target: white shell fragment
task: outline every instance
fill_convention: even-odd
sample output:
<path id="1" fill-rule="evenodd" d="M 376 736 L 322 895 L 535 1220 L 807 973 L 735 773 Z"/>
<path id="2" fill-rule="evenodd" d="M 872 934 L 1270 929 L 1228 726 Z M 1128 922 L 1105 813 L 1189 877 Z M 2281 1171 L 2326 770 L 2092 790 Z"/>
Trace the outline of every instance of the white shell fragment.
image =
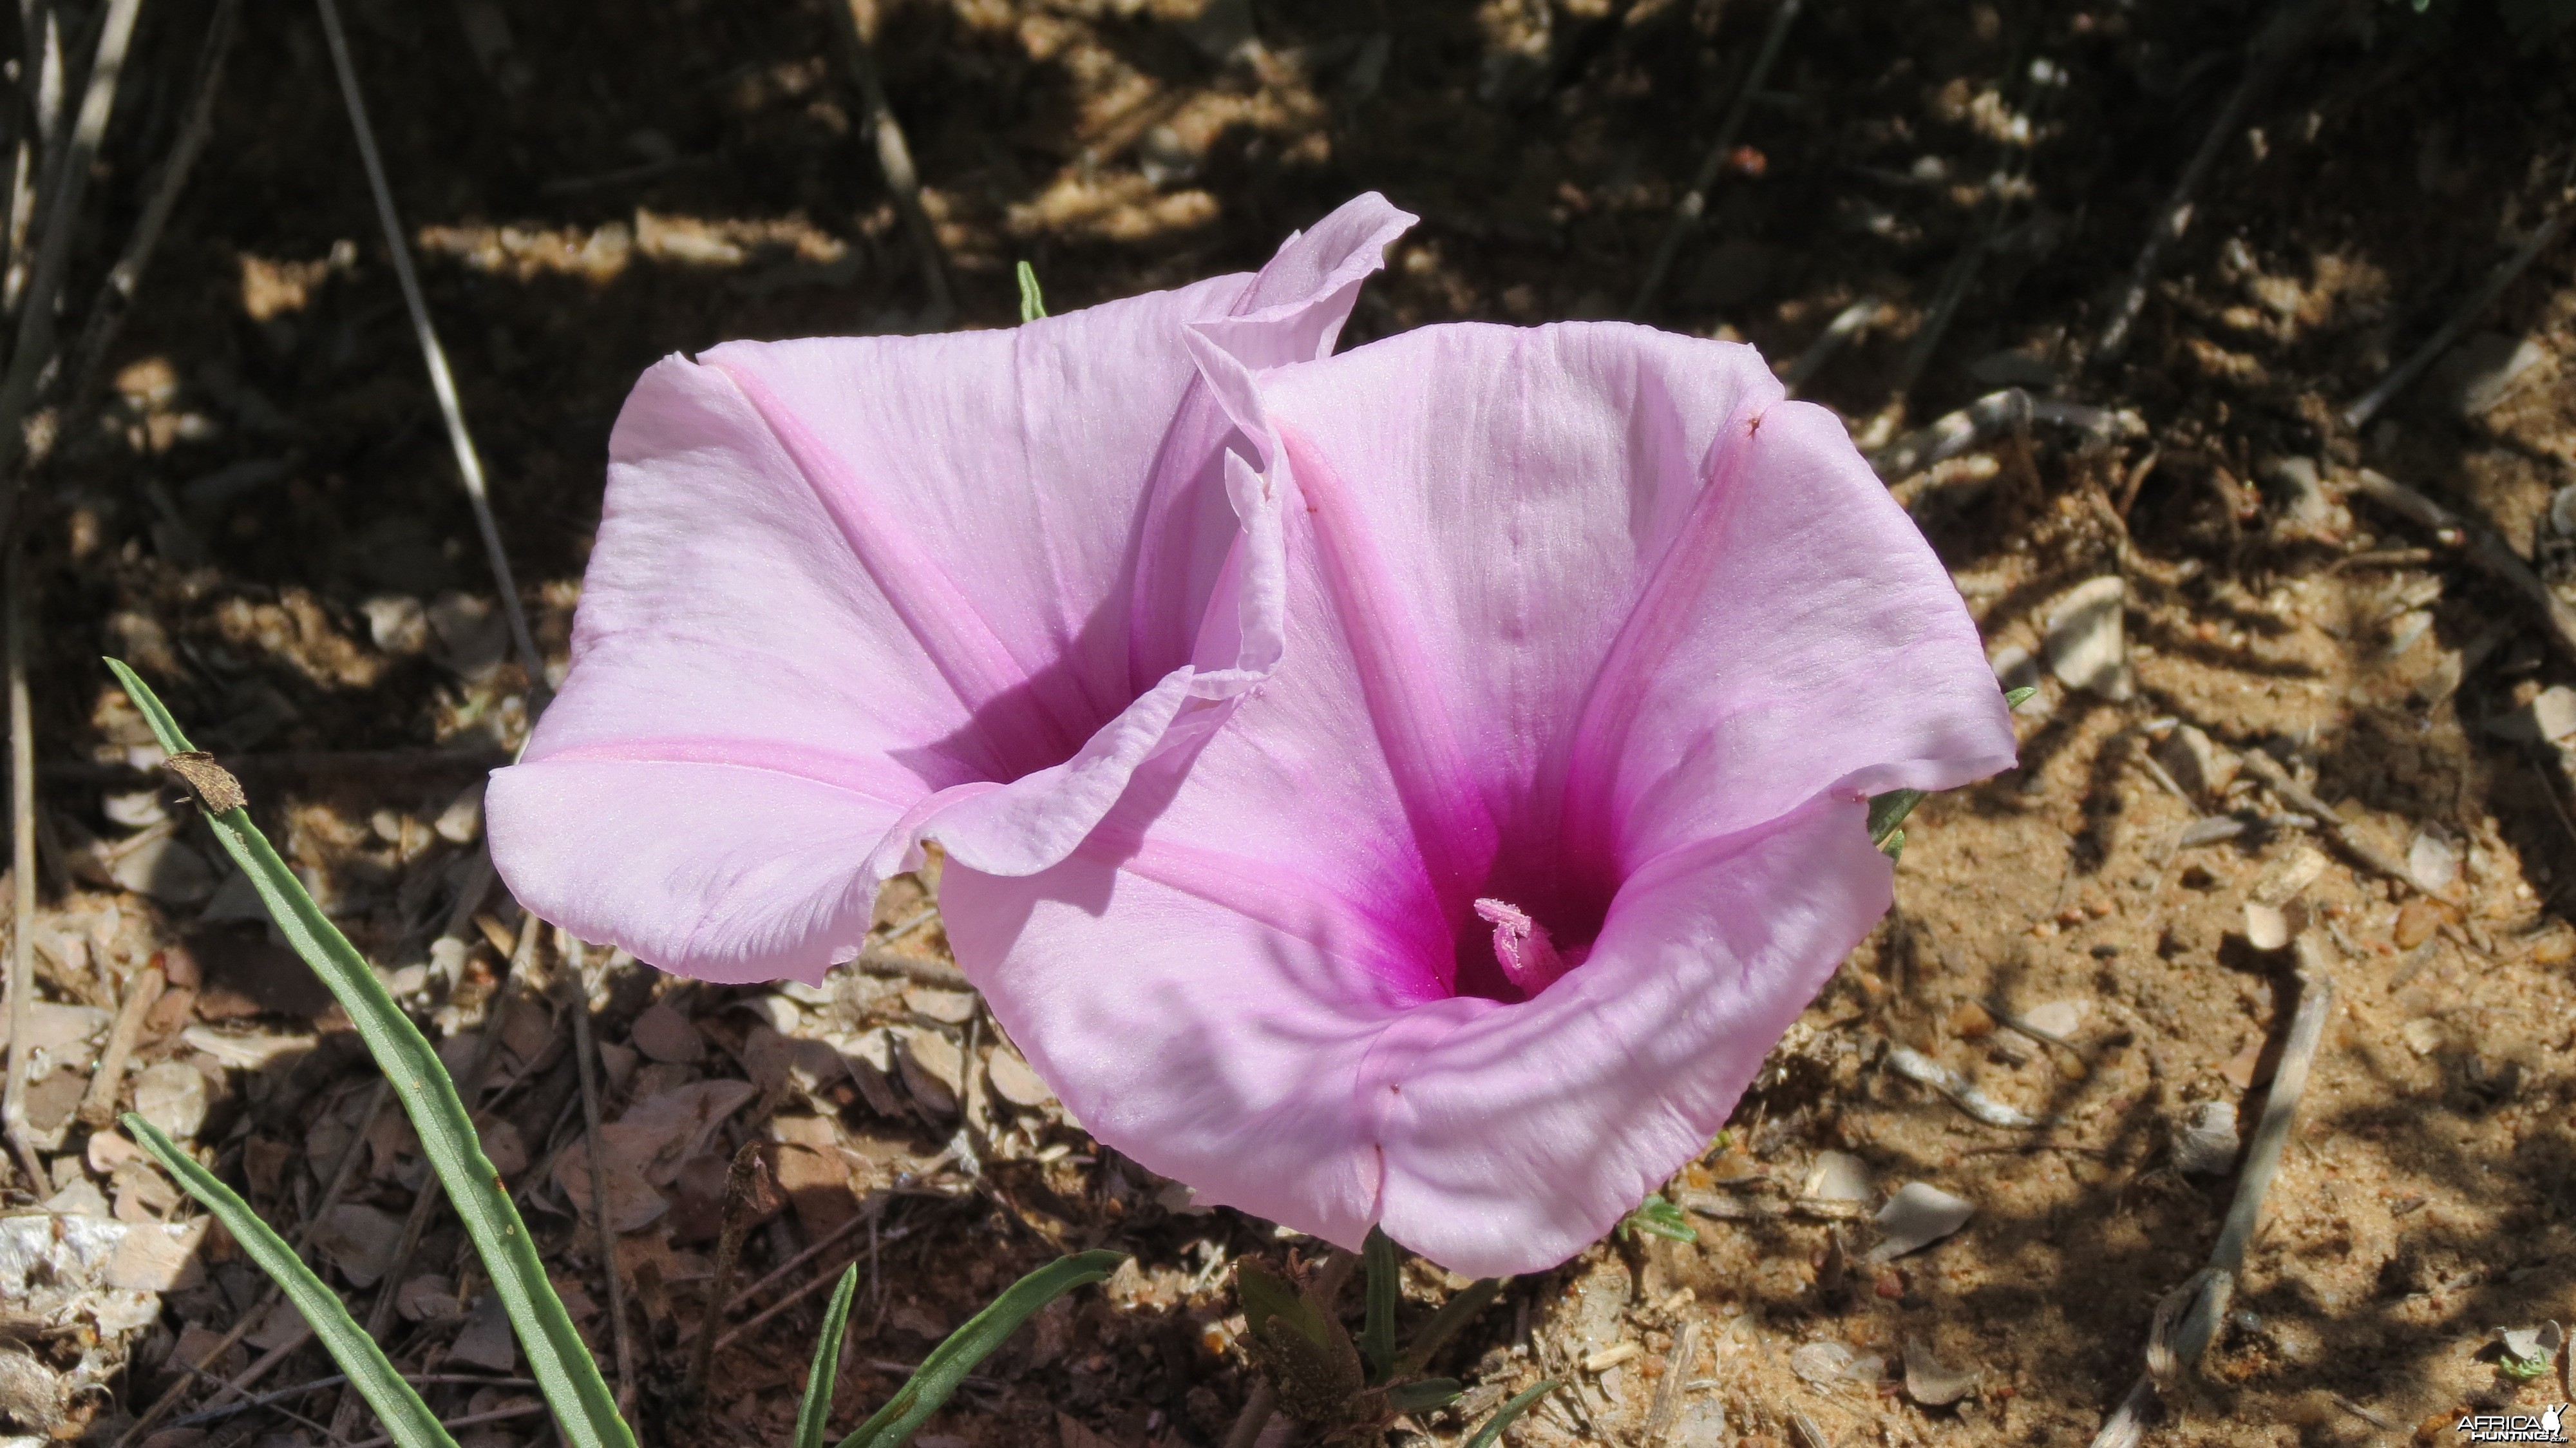
<path id="1" fill-rule="evenodd" d="M 2087 1003 L 2081 1000 L 2061 999 L 2041 1003 L 2024 1014 L 2022 1020 L 2031 1027 L 2060 1039 L 2072 1038 L 2079 1029 L 2087 1013 Z"/>
<path id="2" fill-rule="evenodd" d="M 2506 1356 L 2525 1362 L 2536 1360 L 2546 1363 L 2554 1360 L 2565 1341 L 2564 1329 L 2553 1319 L 2532 1327 L 2517 1329 L 2497 1329 L 2496 1336 Z"/>
<path id="3" fill-rule="evenodd" d="M 1842 1344 L 1828 1341 L 1804 1343 L 1789 1355 L 1789 1365 L 1792 1371 L 1802 1379 L 1816 1386 L 1827 1386 L 1841 1380 L 1853 1362 L 1855 1355 L 1852 1349 Z"/>
<path id="4" fill-rule="evenodd" d="M 1987 1096 L 1957 1073 L 1907 1046 L 1891 1047 L 1886 1062 L 1898 1073 L 1941 1092 L 1974 1118 L 1994 1126 L 2028 1129 L 2042 1125 L 2041 1120 Z"/>
<path id="5" fill-rule="evenodd" d="M 2419 830 L 2411 842 L 2407 858 L 2407 869 L 2411 883 L 2426 894 L 2437 894 L 2453 882 L 2459 871 L 2458 853 L 2446 839 L 2428 830 Z"/>
<path id="6" fill-rule="evenodd" d="M 1804 1185 L 1803 1195 L 1810 1199 L 1828 1201 L 1866 1201 L 1874 1192 L 1874 1183 L 1868 1165 L 1858 1157 L 1844 1152 L 1828 1150 L 1819 1152 Z"/>
<path id="7" fill-rule="evenodd" d="M 1943 1406 L 1959 1401 L 1974 1389 L 1979 1376 L 1975 1372 L 1950 1369 L 1939 1362 L 1919 1340 L 1908 1338 L 1904 1347 L 1905 1381 L 1908 1394 L 1920 1404 L 1927 1406 Z"/>
<path id="8" fill-rule="evenodd" d="M 2117 702 L 2130 694 L 2126 669 L 2123 624 L 2125 583 L 2118 575 L 2103 575 L 2076 586 L 2061 597 L 2049 616 L 2044 650 L 2051 671 L 2070 688 L 2093 691 Z"/>
<path id="9" fill-rule="evenodd" d="M 208 1094 L 205 1076 L 194 1067 L 183 1062 L 162 1062 L 143 1070 L 135 1081 L 134 1098 L 136 1113 L 177 1141 L 191 1140 L 203 1125 L 208 1111 Z"/>
<path id="10" fill-rule="evenodd" d="M 1911 1182 L 1900 1188 L 1874 1219 L 1885 1235 L 1883 1241 L 1867 1255 L 1868 1262 L 1881 1263 L 1923 1248 L 1958 1231 L 1975 1214 L 1973 1204 L 1922 1182 Z"/>

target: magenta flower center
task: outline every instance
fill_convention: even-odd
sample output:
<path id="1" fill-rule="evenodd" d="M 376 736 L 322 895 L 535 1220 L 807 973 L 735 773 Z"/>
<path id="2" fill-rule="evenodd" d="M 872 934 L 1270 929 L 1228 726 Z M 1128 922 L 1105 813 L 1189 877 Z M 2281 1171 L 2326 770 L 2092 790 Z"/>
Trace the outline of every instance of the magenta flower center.
<path id="1" fill-rule="evenodd" d="M 1481 893 L 1454 924 L 1452 987 L 1447 994 L 1514 1003 L 1529 1000 L 1584 963 L 1606 917 L 1609 893 L 1549 888 L 1526 881 L 1503 882 L 1490 880 L 1491 893 Z"/>

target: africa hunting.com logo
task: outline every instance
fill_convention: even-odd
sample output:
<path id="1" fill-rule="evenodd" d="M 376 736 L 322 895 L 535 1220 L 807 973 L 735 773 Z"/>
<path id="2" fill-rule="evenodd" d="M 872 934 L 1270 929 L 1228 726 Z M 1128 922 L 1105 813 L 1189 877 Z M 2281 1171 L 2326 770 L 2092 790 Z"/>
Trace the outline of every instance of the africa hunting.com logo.
<path id="1" fill-rule="evenodd" d="M 2548 1408 L 2538 1415 L 2497 1413 L 2463 1415 L 2454 1428 L 2466 1443 L 2568 1443 L 2564 1417 L 2573 1405 L 2564 1403 Z"/>

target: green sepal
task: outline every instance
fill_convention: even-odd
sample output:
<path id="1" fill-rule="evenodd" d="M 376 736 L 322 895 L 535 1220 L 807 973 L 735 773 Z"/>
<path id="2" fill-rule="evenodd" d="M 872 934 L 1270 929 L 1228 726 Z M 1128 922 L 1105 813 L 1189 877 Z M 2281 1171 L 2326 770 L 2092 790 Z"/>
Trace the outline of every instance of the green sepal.
<path id="1" fill-rule="evenodd" d="M 2004 696 L 2008 711 L 2016 711 L 2038 693 L 2037 686 L 2016 686 L 2006 691 Z"/>
<path id="2" fill-rule="evenodd" d="M 1048 316 L 1037 277 L 1030 262 L 1024 259 L 1017 262 L 1015 272 L 1019 296 L 1021 322 L 1025 324 Z"/>
<path id="3" fill-rule="evenodd" d="M 1872 843 L 1882 849 L 1886 849 L 1890 839 L 1897 834 L 1902 823 L 1926 796 L 1926 792 L 1912 789 L 1897 789 L 1874 796 L 1869 801 L 1868 826 Z"/>

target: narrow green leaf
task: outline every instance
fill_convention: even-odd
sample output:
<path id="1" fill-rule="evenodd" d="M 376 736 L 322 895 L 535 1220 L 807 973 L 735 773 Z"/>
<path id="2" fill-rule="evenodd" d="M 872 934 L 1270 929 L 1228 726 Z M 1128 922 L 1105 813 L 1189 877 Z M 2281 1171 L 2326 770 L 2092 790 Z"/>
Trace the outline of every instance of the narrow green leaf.
<path id="1" fill-rule="evenodd" d="M 2038 693 L 2036 686 L 2019 686 L 2006 691 L 2005 698 L 2009 710 L 2017 710 L 2026 702 Z"/>
<path id="2" fill-rule="evenodd" d="M 1905 820 L 1926 795 L 1924 791 L 1909 789 L 1897 789 L 1872 797 L 1869 802 L 1868 819 L 1869 831 L 1873 844 L 1883 849 Z"/>
<path id="3" fill-rule="evenodd" d="M 1016 263 L 1016 276 L 1019 294 L 1021 317 L 1023 324 L 1048 317 L 1038 281 L 1031 262 L 1021 260 Z"/>
<path id="4" fill-rule="evenodd" d="M 218 1219 L 256 1264 L 276 1282 L 375 1413 L 399 1448 L 457 1448 L 436 1416 L 348 1312 L 341 1300 L 241 1198 L 142 1117 L 128 1112 L 120 1123 L 129 1135 Z"/>
<path id="5" fill-rule="evenodd" d="M 1245 1258 L 1237 1263 L 1237 1290 L 1247 1318 L 1247 1333 L 1257 1341 L 1265 1340 L 1264 1323 L 1279 1320 L 1318 1348 L 1333 1348 L 1340 1325 L 1330 1319 L 1290 1282 L 1269 1270 L 1259 1262 Z"/>
<path id="6" fill-rule="evenodd" d="M 816 1348 L 796 1427 L 794 1448 L 821 1448 L 834 1396 L 841 1348 L 858 1282 L 858 1264 L 852 1263 L 836 1286 Z"/>
<path id="7" fill-rule="evenodd" d="M 1492 1448 L 1506 1429 L 1542 1398 L 1560 1386 L 1555 1380 L 1543 1380 L 1504 1403 L 1476 1434 L 1465 1443 L 1462 1448 Z"/>
<path id="8" fill-rule="evenodd" d="M 1387 1390 L 1387 1402 L 1390 1409 L 1402 1413 L 1421 1412 L 1441 1407 L 1457 1399 L 1463 1388 L 1457 1380 L 1446 1378 L 1431 1378 L 1395 1385 Z"/>
<path id="9" fill-rule="evenodd" d="M 1892 862 L 1900 861 L 1906 838 L 1904 831 L 1900 828 L 1892 832 L 1880 847 L 1889 857 Z"/>
<path id="10" fill-rule="evenodd" d="M 1126 1254 L 1107 1250 L 1094 1250 L 1066 1257 L 1025 1276 L 936 1347 L 895 1396 L 842 1442 L 838 1448 L 898 1448 L 945 1403 L 976 1365 L 1002 1345 L 1023 1322 L 1043 1306 L 1077 1287 L 1102 1280 L 1126 1258 Z"/>
<path id="11" fill-rule="evenodd" d="M 368 963 L 324 915 L 241 806 L 206 816 L 211 830 L 254 887 L 286 941 L 331 990 L 406 1108 L 426 1153 L 483 1262 L 569 1448 L 635 1448 L 634 1436 L 617 1412 L 613 1396 L 566 1313 L 501 1177 L 482 1151 L 468 1114 L 436 1052 L 391 998 Z M 109 666 L 144 715 L 162 748 L 174 755 L 193 747 L 149 687 L 121 661 L 108 659 Z"/>
<path id="12" fill-rule="evenodd" d="M 1507 1279 L 1489 1278 L 1480 1280 L 1454 1294 L 1425 1325 L 1412 1344 L 1395 1363 L 1391 1376 L 1402 1377 L 1420 1372 L 1446 1340 L 1464 1327 L 1499 1295 Z"/>
<path id="13" fill-rule="evenodd" d="M 1395 1319 L 1401 1291 L 1401 1249 L 1380 1229 L 1373 1226 L 1362 1247 L 1366 1274 L 1366 1318 L 1358 1345 L 1368 1364 L 1372 1382 L 1385 1382 L 1397 1355 Z"/>

